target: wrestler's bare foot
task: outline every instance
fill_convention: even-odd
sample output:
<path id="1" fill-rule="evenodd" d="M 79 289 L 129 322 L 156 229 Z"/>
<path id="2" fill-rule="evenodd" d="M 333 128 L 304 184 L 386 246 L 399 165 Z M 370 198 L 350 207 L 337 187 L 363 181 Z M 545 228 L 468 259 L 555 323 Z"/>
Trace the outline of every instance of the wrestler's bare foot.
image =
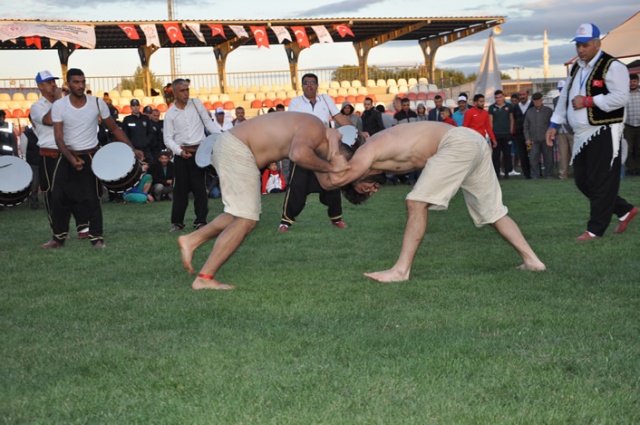
<path id="1" fill-rule="evenodd" d="M 219 282 L 214 279 L 209 279 L 197 277 L 192 284 L 192 288 L 195 290 L 207 289 L 218 290 L 230 290 L 234 289 L 234 286 L 225 284 Z"/>
<path id="2" fill-rule="evenodd" d="M 526 262 L 516 268 L 520 270 L 535 271 L 545 271 L 546 267 L 544 263 L 543 263 L 539 260 L 535 261 Z"/>
<path id="3" fill-rule="evenodd" d="M 194 275 L 194 270 L 192 264 L 192 259 L 195 248 L 191 246 L 188 242 L 188 237 L 189 236 L 186 235 L 178 237 L 177 242 L 180 250 L 181 256 L 182 264 L 185 269 L 190 275 Z"/>
<path id="4" fill-rule="evenodd" d="M 377 281 L 386 283 L 391 282 L 396 282 L 405 281 L 409 279 L 409 273 L 403 273 L 399 272 L 394 269 L 390 269 L 384 271 L 368 273 L 365 273 L 364 276 Z"/>

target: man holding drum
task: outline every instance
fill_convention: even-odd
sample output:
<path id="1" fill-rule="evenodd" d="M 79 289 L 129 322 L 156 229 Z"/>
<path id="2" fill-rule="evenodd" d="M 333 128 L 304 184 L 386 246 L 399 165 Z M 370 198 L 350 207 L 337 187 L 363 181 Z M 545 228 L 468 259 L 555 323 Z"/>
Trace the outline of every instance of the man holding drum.
<path id="1" fill-rule="evenodd" d="M 175 174 L 171 218 L 172 226 L 170 232 L 181 231 L 185 228 L 184 217 L 188 204 L 190 191 L 194 196 L 194 207 L 195 213 L 194 228 L 198 229 L 207 223 L 208 205 L 207 189 L 205 180 L 206 176 L 204 169 L 199 168 L 195 161 L 195 153 L 205 137 L 205 129 L 209 134 L 218 133 L 209 115 L 201 101 L 197 98 L 189 99 L 189 85 L 187 80 L 178 78 L 171 85 L 176 102 L 166 112 L 164 120 L 164 140 L 166 147 L 174 153 Z"/>
<path id="2" fill-rule="evenodd" d="M 335 155 L 341 136 L 337 130 L 326 128 L 320 119 L 311 114 L 296 112 L 283 112 L 259 116 L 246 121 L 217 137 L 212 143 L 211 163 L 219 174 L 224 212 L 202 228 L 190 234 L 178 238 L 183 267 L 193 275 L 192 257 L 195 250 L 206 241 L 217 238 L 211 253 L 192 284 L 192 289 L 233 289 L 233 286 L 220 283 L 215 277 L 218 270 L 238 247 L 246 236 L 257 224 L 261 211 L 261 192 L 260 171 L 270 163 L 289 157 L 292 161 L 309 170 L 321 172 L 339 172 L 346 169 L 346 160 L 340 155 Z"/>
<path id="3" fill-rule="evenodd" d="M 66 78 L 70 94 L 54 103 L 51 112 L 51 118 L 53 122 L 56 144 L 60 154 L 57 161 L 51 194 L 54 204 L 62 207 L 52 210 L 52 222 L 55 240 L 60 246 L 64 243 L 68 230 L 68 215 L 64 208 L 77 208 L 81 214 L 89 219 L 89 237 L 94 247 L 104 248 L 103 233 L 103 222 L 100 198 L 100 183 L 92 171 L 91 164 L 98 145 L 97 131 L 98 117 L 118 140 L 134 148 L 125 134 L 113 121 L 108 107 L 104 101 L 93 96 L 85 94 L 86 79 L 82 70 L 73 68 L 68 70 Z M 142 160 L 143 152 L 134 149 L 136 156 Z"/>
<path id="4" fill-rule="evenodd" d="M 62 96 L 62 90 L 57 87 L 56 81 L 58 77 L 53 76 L 47 69 L 36 74 L 36 83 L 42 95 L 39 100 L 32 105 L 30 115 L 38 141 L 38 145 L 40 153 L 39 166 L 39 183 L 42 190 L 46 210 L 51 228 L 61 228 L 57 223 L 54 227 L 52 210 L 63 211 L 63 213 L 56 214 L 56 219 L 62 219 L 64 223 L 68 223 L 70 214 L 74 215 L 76 223 L 78 238 L 83 239 L 88 238 L 89 234 L 88 218 L 81 216 L 80 212 L 76 206 L 71 209 L 61 205 L 56 205 L 51 195 L 55 168 L 59 154 L 55 140 L 51 112 L 52 104 Z M 58 248 L 64 245 L 65 234 L 61 234 L 40 246 L 45 249 Z"/>

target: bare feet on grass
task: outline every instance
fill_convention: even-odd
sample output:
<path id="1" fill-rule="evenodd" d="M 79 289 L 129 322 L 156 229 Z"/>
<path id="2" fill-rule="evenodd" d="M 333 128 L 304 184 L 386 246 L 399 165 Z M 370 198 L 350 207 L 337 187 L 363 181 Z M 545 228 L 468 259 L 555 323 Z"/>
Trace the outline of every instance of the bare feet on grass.
<path id="1" fill-rule="evenodd" d="M 543 264 L 540 260 L 536 260 L 534 261 L 529 261 L 517 267 L 517 269 L 521 270 L 534 271 L 545 271 L 546 267 L 544 263 Z"/>
<path id="2" fill-rule="evenodd" d="M 397 271 L 393 269 L 378 272 L 364 273 L 365 277 L 381 282 L 385 283 L 405 281 L 409 279 L 409 273 L 402 273 Z"/>
<path id="3" fill-rule="evenodd" d="M 191 246 L 188 242 L 188 235 L 178 237 L 177 242 L 180 250 L 181 256 L 182 264 L 185 269 L 190 275 L 194 275 L 194 270 L 192 264 L 192 259 L 195 248 Z"/>
<path id="4" fill-rule="evenodd" d="M 221 283 L 214 279 L 210 279 L 206 278 L 197 277 L 192 284 L 192 288 L 195 290 L 207 289 L 216 290 L 230 290 L 234 289 L 234 286 Z"/>

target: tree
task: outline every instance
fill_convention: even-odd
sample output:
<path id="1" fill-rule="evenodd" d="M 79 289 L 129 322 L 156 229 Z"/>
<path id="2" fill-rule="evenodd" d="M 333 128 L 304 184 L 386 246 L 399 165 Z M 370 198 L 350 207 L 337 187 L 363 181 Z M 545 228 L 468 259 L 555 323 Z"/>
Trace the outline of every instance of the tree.
<path id="1" fill-rule="evenodd" d="M 144 76 L 142 67 L 138 66 L 135 71 L 131 79 L 123 78 L 120 83 L 121 87 L 121 90 L 127 89 L 132 91 L 132 92 L 136 89 L 144 89 L 145 86 L 144 81 Z M 161 79 L 157 78 L 153 72 L 150 72 L 151 78 L 151 88 L 156 90 L 162 92 L 163 83 Z"/>

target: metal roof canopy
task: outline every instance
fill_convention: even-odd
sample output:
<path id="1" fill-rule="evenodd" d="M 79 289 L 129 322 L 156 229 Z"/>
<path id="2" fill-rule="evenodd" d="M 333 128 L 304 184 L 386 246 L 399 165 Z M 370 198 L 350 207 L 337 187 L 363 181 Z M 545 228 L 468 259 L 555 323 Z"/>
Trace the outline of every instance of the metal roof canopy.
<path id="1" fill-rule="evenodd" d="M 351 18 L 248 20 L 189 20 L 155 21 L 53 21 L 31 20 L 0 20 L 0 25 L 13 22 L 58 25 L 88 25 L 95 28 L 96 42 L 95 49 L 137 49 L 145 76 L 145 92 L 150 93 L 149 61 L 152 54 L 158 50 L 158 46 L 147 46 L 145 36 L 139 26 L 151 24 L 156 26 L 162 47 L 178 48 L 183 47 L 212 47 L 217 63 L 220 88 L 224 93 L 226 85 L 226 60 L 228 55 L 241 46 L 256 46 L 256 40 L 248 30 L 249 38 L 238 38 L 228 25 L 255 26 L 286 26 L 305 26 L 310 45 L 320 42 L 310 26 L 317 25 L 325 26 L 336 42 L 351 42 L 357 53 L 360 79 L 364 84 L 368 79 L 367 57 L 372 49 L 390 41 L 417 41 L 423 53 L 429 79 L 432 80 L 435 69 L 435 55 L 439 47 L 504 23 L 506 17 L 498 16 L 477 17 Z M 292 85 L 299 88 L 298 75 L 298 57 L 302 50 L 293 36 L 293 41 L 283 43 L 288 57 Z M 47 37 L 42 37 L 41 49 L 58 51 L 63 76 L 67 73 L 69 56 L 76 50 L 71 42 L 66 46 L 59 42 L 52 48 Z M 164 29 L 164 23 L 177 23 L 181 26 L 185 44 L 178 42 L 172 45 Z M 0 50 L 37 50 L 35 45 L 27 46 L 25 38 L 21 37 L 14 43 L 9 40 L 0 43 Z M 118 25 L 135 25 L 140 39 L 132 41 Z M 202 43 L 184 24 L 200 23 L 200 29 L 207 43 Z M 208 24 L 223 24 L 226 39 L 220 36 L 212 36 Z M 333 27 L 338 24 L 348 26 L 354 35 L 341 38 Z M 274 31 L 266 31 L 271 45 L 280 44 Z"/>

